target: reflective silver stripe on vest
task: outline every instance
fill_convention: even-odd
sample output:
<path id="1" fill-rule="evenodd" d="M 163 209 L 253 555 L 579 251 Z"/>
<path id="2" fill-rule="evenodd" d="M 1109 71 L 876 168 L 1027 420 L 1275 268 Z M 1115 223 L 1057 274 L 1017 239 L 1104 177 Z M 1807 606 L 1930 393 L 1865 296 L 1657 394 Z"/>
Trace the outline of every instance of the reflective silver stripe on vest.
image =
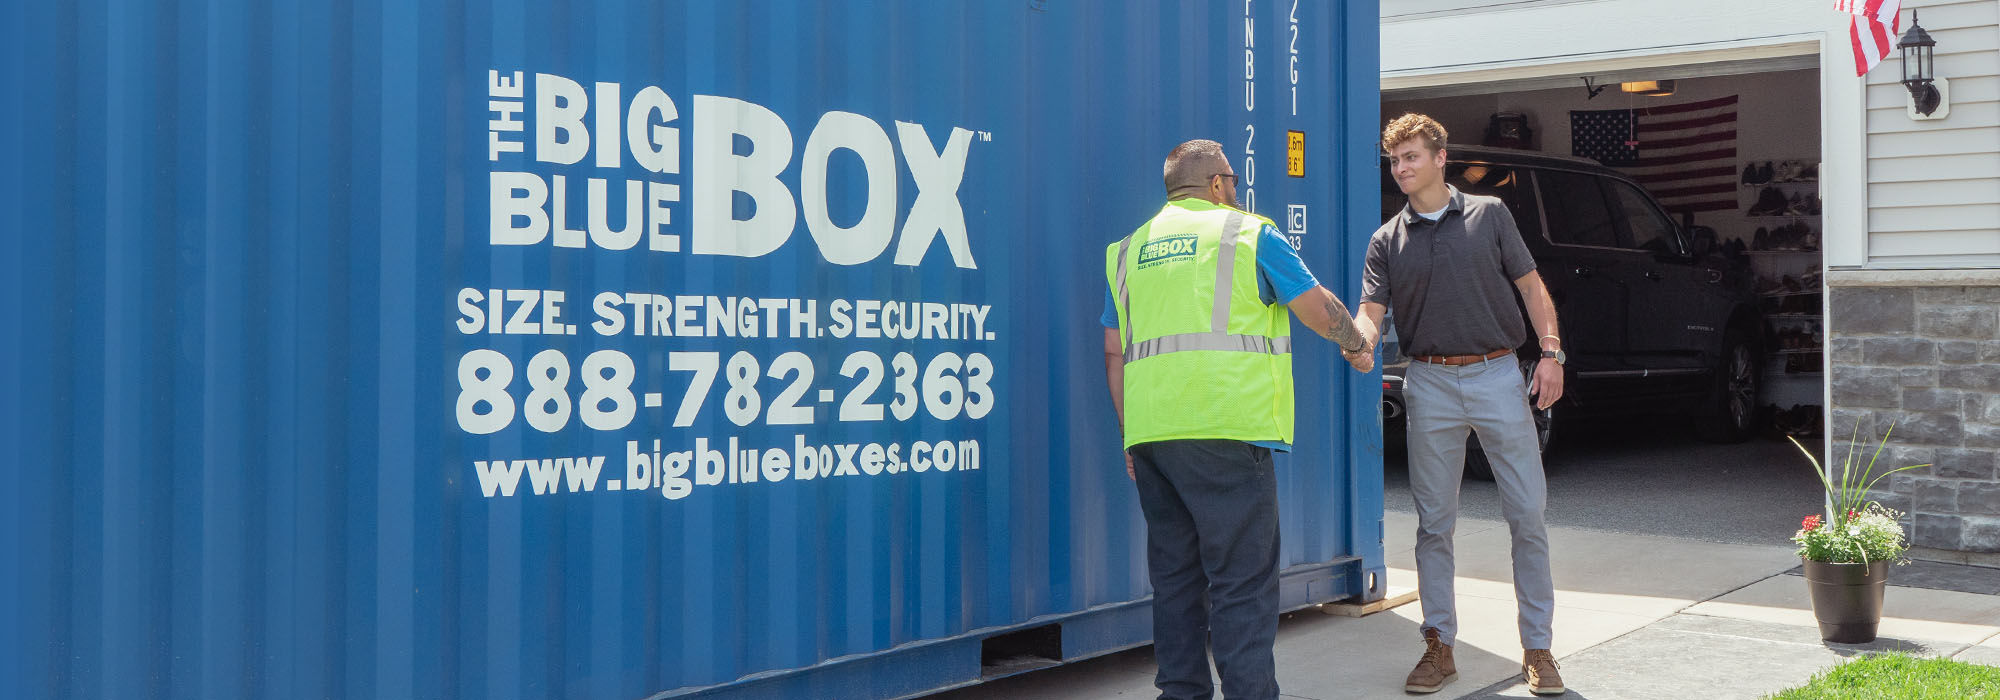
<path id="1" fill-rule="evenodd" d="M 1124 361 L 1128 363 L 1154 356 L 1177 352 L 1192 351 L 1209 351 L 1242 352 L 1272 355 L 1290 354 L 1292 350 L 1291 337 L 1268 338 L 1261 336 L 1235 335 L 1223 333 L 1191 333 L 1159 337 L 1129 345 L 1124 355 Z"/>
<path id="2" fill-rule="evenodd" d="M 1133 325 L 1129 291 L 1127 284 L 1127 253 L 1133 237 L 1129 235 L 1120 241 L 1117 253 L 1117 266 L 1115 276 L 1115 285 L 1120 308 L 1126 313 L 1121 325 L 1123 338 L 1122 346 L 1129 355 L 1132 344 Z"/>
<path id="3" fill-rule="evenodd" d="M 1213 298 L 1211 330 L 1216 333 L 1226 333 L 1230 316 L 1233 291 L 1233 278 L 1236 241 L 1244 215 L 1232 209 L 1225 219 L 1218 255 L 1217 273 Z"/>

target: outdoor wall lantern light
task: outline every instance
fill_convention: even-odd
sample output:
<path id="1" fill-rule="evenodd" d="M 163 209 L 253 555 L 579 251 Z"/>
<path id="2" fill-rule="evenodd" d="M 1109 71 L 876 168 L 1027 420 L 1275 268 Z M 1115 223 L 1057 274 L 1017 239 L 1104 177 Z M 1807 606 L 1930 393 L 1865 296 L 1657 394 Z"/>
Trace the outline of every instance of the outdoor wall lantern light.
<path id="1" fill-rule="evenodd" d="M 1933 54 L 1936 43 L 1928 32 L 1918 24 L 1915 10 L 1912 11 L 1912 25 L 1899 41 L 1902 63 L 1902 83 L 1908 90 L 1911 98 L 1910 107 L 1911 117 L 1917 119 L 1929 119 L 1942 118 L 1944 114 L 1935 114 L 1941 106 L 1948 108 L 1942 88 L 1947 88 L 1944 80 L 1935 76 Z"/>

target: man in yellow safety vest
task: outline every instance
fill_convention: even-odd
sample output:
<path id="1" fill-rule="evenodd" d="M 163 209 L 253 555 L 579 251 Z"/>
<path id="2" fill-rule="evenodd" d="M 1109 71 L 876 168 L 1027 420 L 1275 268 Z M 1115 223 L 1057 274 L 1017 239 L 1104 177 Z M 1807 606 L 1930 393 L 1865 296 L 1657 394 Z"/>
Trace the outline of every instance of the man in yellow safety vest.
<path id="1" fill-rule="evenodd" d="M 1273 650 L 1278 614 L 1278 517 L 1272 450 L 1288 451 L 1294 432 L 1289 310 L 1315 332 L 1339 345 L 1349 363 L 1362 373 L 1373 369 L 1373 352 L 1356 330 L 1346 306 L 1320 284 L 1270 220 L 1235 208 L 1236 176 L 1218 142 L 1197 139 L 1177 146 L 1164 162 L 1168 202 L 1145 226 L 1107 248 L 1104 352 L 1110 392 L 1120 418 L 1129 476 L 1135 480 L 1147 526 L 1149 576 L 1153 586 L 1156 683 L 1166 700 L 1211 698 L 1208 647 L 1212 647 L 1225 698 L 1263 700 L 1278 697 Z"/>

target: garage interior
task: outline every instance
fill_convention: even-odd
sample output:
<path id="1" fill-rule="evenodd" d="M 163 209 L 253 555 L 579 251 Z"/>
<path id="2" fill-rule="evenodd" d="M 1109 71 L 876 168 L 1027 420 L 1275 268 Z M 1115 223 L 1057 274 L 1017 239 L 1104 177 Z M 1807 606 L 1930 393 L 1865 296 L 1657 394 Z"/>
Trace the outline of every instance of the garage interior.
<path id="1" fill-rule="evenodd" d="M 1754 65 L 1708 66 L 1700 70 L 1670 68 L 1627 75 L 1584 76 L 1384 92 L 1382 110 L 1383 121 L 1408 112 L 1426 113 L 1444 124 L 1453 142 L 1517 148 L 1564 156 L 1578 155 L 1571 124 L 1588 112 L 1736 102 L 1732 119 L 1726 106 L 1692 113 L 1709 118 L 1708 133 L 1734 132 L 1734 140 L 1708 142 L 1687 162 L 1649 168 L 1618 168 L 1637 175 L 1679 170 L 1668 179 L 1643 183 L 1677 220 L 1715 230 L 1719 249 L 1754 271 L 1763 319 L 1760 401 L 1767 414 L 1762 421 L 1771 431 L 1803 437 L 1818 434 L 1824 394 L 1823 260 L 1820 245 L 1822 229 L 1817 175 L 1820 158 L 1819 77 L 1816 55 Z M 1690 182 L 1713 182 L 1715 178 L 1689 180 L 1684 173 L 1717 168 L 1726 161 L 1731 173 L 1731 191 L 1688 194 Z M 1647 157 L 1647 133 L 1632 134 L 1641 158 Z M 1734 155 L 1711 156 L 1731 149 Z"/>
<path id="2" fill-rule="evenodd" d="M 1820 56 L 1813 54 L 1743 61 L 1383 91 L 1382 121 L 1410 112 L 1426 113 L 1445 125 L 1452 143 L 1515 148 L 1570 157 L 1594 148 L 1576 129 L 1597 129 L 1588 113 L 1624 110 L 1627 124 L 1647 124 L 1646 110 L 1670 106 L 1698 108 L 1702 134 L 1733 132 L 1733 138 L 1704 138 L 1702 147 L 1653 150 L 1688 156 L 1675 163 L 1614 167 L 1640 180 L 1677 222 L 1714 230 L 1716 250 L 1754 274 L 1761 320 L 1758 434 L 1745 444 L 1703 444 L 1672 415 L 1556 427 L 1547 452 L 1550 518 L 1619 529 L 1647 530 L 1663 523 L 1620 524 L 1633 515 L 1632 494 L 1682 493 L 1675 501 L 1761 514 L 1756 533 L 1745 532 L 1739 519 L 1689 516 L 1670 528 L 1704 539 L 1769 541 L 1795 509 L 1810 512 L 1816 487 L 1805 460 L 1784 437 L 1793 436 L 1818 454 L 1824 413 L 1824 272 L 1819 171 L 1821 159 Z M 1464 487 L 1469 516 L 1479 517 L 1480 493 L 1494 485 L 1468 478 Z M 1637 156 L 1647 159 L 1649 133 L 1635 129 Z M 1674 519 L 1682 508 L 1662 506 L 1643 517 Z M 1398 497 L 1400 474 L 1390 474 L 1392 502 Z M 1400 462 L 1402 444 L 1391 444 L 1391 462 Z M 1705 171 L 1705 178 L 1674 171 L 1688 170 Z M 1726 165 L 1728 187 L 1716 174 Z M 1748 489 L 1741 475 L 1758 484 Z"/>

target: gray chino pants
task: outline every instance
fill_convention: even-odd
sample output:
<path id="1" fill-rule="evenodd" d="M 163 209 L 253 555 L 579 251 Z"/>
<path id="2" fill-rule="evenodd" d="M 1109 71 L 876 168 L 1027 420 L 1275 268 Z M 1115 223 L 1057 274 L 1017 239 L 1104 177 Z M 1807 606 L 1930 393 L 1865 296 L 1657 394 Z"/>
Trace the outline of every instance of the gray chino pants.
<path id="1" fill-rule="evenodd" d="M 1524 649 L 1550 649 L 1553 600 L 1548 541 L 1544 521 L 1546 494 L 1544 474 L 1524 378 L 1513 355 L 1485 362 L 1453 367 L 1413 361 L 1407 371 L 1404 390 L 1408 411 L 1408 457 L 1411 486 L 1419 521 L 1415 549 L 1424 619 L 1422 626 L 1439 629 L 1443 642 L 1454 643 L 1456 631 L 1453 542 L 1468 431 L 1476 431 L 1492 466 L 1511 535 L 1512 570 L 1518 608 L 1520 640 Z"/>

